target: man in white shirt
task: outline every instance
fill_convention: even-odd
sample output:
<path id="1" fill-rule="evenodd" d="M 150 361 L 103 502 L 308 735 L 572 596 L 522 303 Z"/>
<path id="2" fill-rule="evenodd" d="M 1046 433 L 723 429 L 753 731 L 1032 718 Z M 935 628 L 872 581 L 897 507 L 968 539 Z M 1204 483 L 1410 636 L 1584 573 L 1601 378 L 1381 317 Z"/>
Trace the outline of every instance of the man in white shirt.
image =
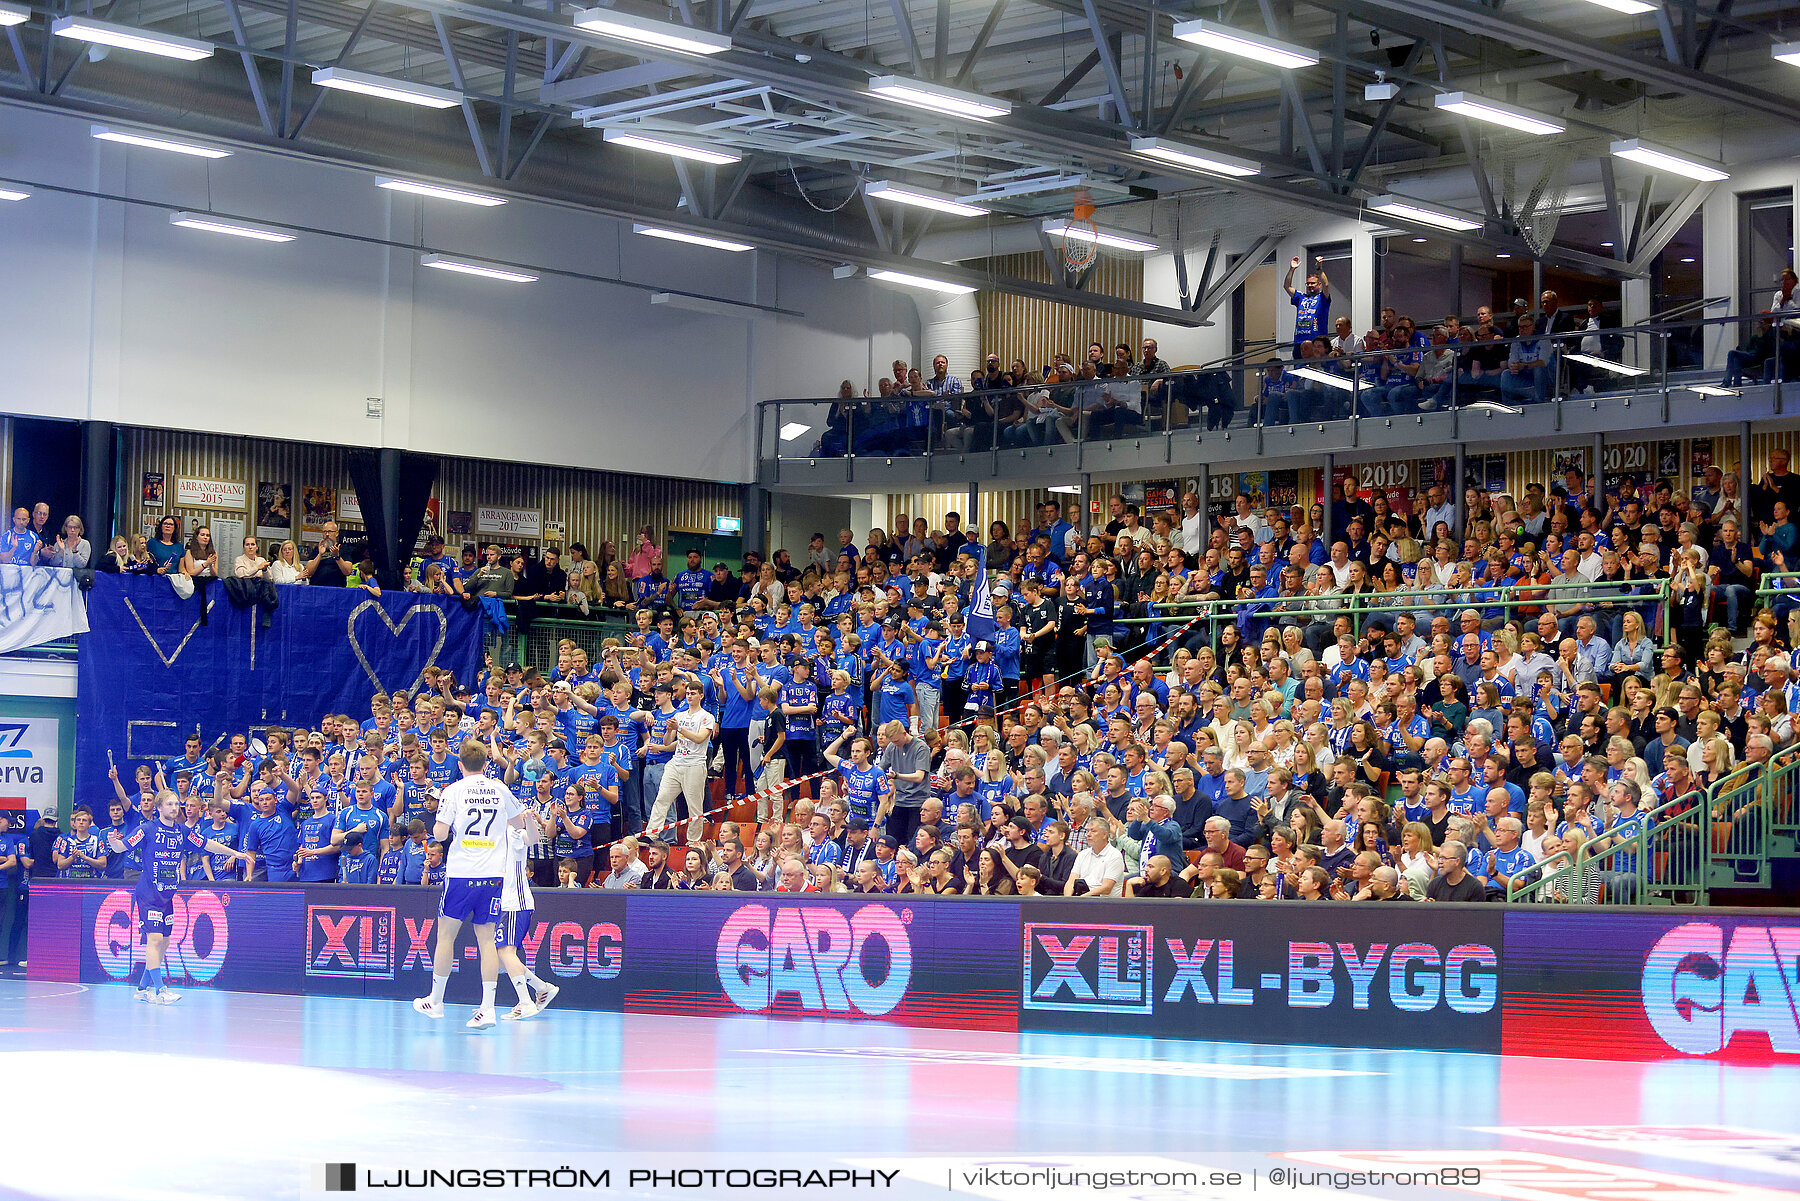
<path id="1" fill-rule="evenodd" d="M 1335 588 L 1342 589 L 1349 585 L 1352 567 L 1347 542 L 1337 541 L 1332 544 L 1330 552 L 1330 560 L 1326 566 L 1332 572 Z"/>
<path id="2" fill-rule="evenodd" d="M 1443 486 L 1434 484 L 1428 490 L 1425 516 L 1424 535 L 1429 536 L 1436 528 L 1438 523 L 1442 522 L 1451 530 L 1452 534 L 1456 534 L 1455 506 L 1448 501 Z"/>
<path id="3" fill-rule="evenodd" d="M 1205 548 L 1208 534 L 1206 518 L 1199 495 L 1190 491 L 1183 496 L 1180 529 L 1182 551 L 1190 569 L 1198 565 Z"/>
<path id="4" fill-rule="evenodd" d="M 1086 828 L 1087 845 L 1077 856 L 1074 870 L 1065 889 L 1065 895 L 1120 896 L 1125 869 L 1123 856 L 1119 849 L 1111 845 L 1109 824 L 1105 819 L 1096 817 L 1090 820 Z M 1077 881 L 1086 883 L 1086 893 L 1078 893 L 1075 889 Z"/>
<path id="5" fill-rule="evenodd" d="M 702 837 L 706 795 L 708 746 L 717 729 L 716 721 L 704 707 L 704 687 L 696 679 L 687 683 L 687 707 L 670 717 L 669 726 L 676 734 L 675 747 L 664 773 L 646 828 L 653 837 L 662 836 L 673 801 L 678 795 L 684 797 L 689 815 L 688 844 L 697 844 Z"/>
<path id="6" fill-rule="evenodd" d="M 443 789 L 432 839 L 446 846 L 445 883 L 435 946 L 432 993 L 413 1002 L 416 1011 L 438 1020 L 444 1016 L 444 996 L 454 960 L 457 937 L 465 920 L 473 924 L 484 999 L 467 1024 L 470 1029 L 485 1029 L 497 1024 L 494 1008 L 499 963 L 495 926 L 501 914 L 503 883 L 510 859 L 508 827 L 525 827 L 530 818 L 511 791 L 486 775 L 487 751 L 477 740 L 466 740 L 459 756 L 462 777 Z"/>
<path id="7" fill-rule="evenodd" d="M 1234 499 L 1235 511 L 1232 523 L 1232 529 L 1250 529 L 1254 541 L 1266 541 L 1268 526 L 1264 519 L 1253 510 L 1248 495 L 1239 492 Z"/>

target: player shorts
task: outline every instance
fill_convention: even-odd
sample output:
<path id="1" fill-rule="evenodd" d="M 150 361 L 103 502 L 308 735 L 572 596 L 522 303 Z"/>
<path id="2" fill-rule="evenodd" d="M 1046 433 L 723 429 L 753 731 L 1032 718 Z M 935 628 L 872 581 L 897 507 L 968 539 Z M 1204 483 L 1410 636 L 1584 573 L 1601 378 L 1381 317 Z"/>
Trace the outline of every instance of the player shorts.
<path id="1" fill-rule="evenodd" d="M 153 934 L 167 936 L 172 933 L 173 908 L 176 894 L 175 890 L 139 889 L 134 892 L 134 901 L 138 909 L 141 934 L 147 936 Z"/>
<path id="2" fill-rule="evenodd" d="M 496 927 L 496 947 L 501 948 L 511 946 L 523 951 L 526 940 L 533 926 L 533 910 L 522 910 L 518 911 L 503 911 Z"/>
<path id="3" fill-rule="evenodd" d="M 445 881 L 441 911 L 443 918 L 477 924 L 497 923 L 501 915 L 502 882 L 498 879 L 480 880 L 453 878 Z"/>

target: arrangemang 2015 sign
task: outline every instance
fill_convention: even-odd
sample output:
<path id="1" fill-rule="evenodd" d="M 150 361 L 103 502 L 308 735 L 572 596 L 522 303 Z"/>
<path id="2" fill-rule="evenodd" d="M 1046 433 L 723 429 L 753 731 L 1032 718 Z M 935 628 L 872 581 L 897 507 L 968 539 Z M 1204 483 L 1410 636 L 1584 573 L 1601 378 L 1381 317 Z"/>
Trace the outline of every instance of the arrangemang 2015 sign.
<path id="1" fill-rule="evenodd" d="M 847 1018 L 936 1027 L 1144 1034 L 1232 1041 L 1390 1046 L 1624 1059 L 1707 1057 L 1753 1061 L 1800 1056 L 1800 914 L 1793 911 L 1528 910 L 1478 906 L 943 900 L 847 895 L 610 893 L 542 890 L 526 960 L 565 988 L 559 1005 L 611 1011 Z M 225 886 L 186 888 L 177 897 L 168 963 L 171 978 L 189 985 L 249 991 L 410 998 L 428 989 L 438 890 L 413 887 Z M 118 882 L 33 882 L 30 976 L 102 984 L 135 980 L 143 958 L 131 888 Z"/>

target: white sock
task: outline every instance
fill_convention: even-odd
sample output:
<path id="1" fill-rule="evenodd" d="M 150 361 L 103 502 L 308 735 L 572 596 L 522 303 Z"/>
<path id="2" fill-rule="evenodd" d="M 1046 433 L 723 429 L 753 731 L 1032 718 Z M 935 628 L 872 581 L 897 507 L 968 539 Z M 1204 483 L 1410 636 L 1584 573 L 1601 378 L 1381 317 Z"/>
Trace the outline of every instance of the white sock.
<path id="1" fill-rule="evenodd" d="M 523 1004 L 530 1003 L 532 999 L 529 990 L 527 977 L 522 974 L 510 977 L 520 1003 Z"/>
<path id="2" fill-rule="evenodd" d="M 430 999 L 433 1005 L 443 1005 L 444 996 L 450 977 L 449 975 L 433 975 L 433 985 Z"/>
<path id="3" fill-rule="evenodd" d="M 527 969 L 524 975 L 524 979 L 535 989 L 542 991 L 548 987 L 547 983 L 542 979 Z"/>
<path id="4" fill-rule="evenodd" d="M 497 985 L 497 981 L 484 981 L 481 1007 L 481 1011 L 490 1011 L 494 1008 Z"/>

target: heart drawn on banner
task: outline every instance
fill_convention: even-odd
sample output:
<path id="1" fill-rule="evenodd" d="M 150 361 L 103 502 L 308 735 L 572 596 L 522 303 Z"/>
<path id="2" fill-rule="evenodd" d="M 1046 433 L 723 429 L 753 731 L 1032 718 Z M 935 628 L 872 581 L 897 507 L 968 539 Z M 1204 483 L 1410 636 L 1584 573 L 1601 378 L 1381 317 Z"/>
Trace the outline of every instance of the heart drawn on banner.
<path id="1" fill-rule="evenodd" d="M 376 599 L 371 598 L 356 606 L 351 612 L 347 621 L 348 641 L 364 671 L 378 692 L 391 691 L 380 679 L 358 638 L 356 627 L 357 618 L 366 611 L 373 611 L 396 639 L 415 617 L 430 615 L 437 619 L 438 629 L 435 641 L 417 676 L 407 687 L 407 692 L 416 692 L 422 683 L 425 669 L 434 665 L 445 644 L 448 633 L 448 620 L 443 611 L 435 605 L 421 603 L 407 610 L 397 624 Z"/>

